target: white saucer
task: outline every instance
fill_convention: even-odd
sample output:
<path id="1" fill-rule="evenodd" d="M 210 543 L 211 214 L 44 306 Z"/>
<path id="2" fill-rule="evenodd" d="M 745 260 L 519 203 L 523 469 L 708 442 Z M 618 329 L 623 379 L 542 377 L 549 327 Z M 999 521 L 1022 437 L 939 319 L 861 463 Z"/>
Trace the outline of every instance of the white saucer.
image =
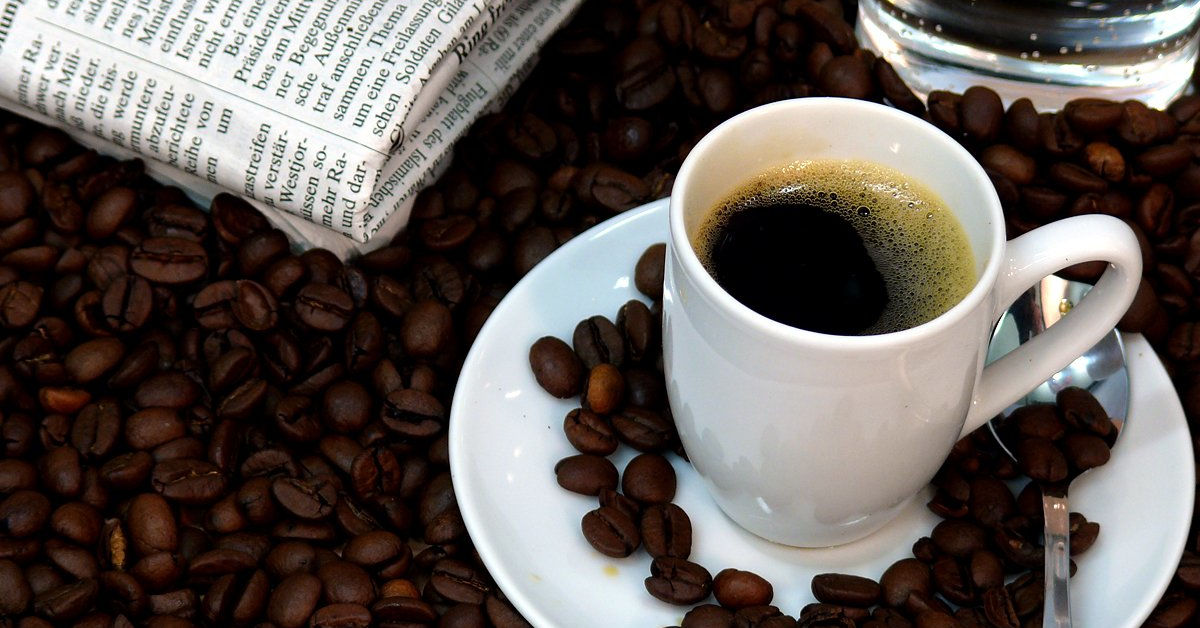
<path id="1" fill-rule="evenodd" d="M 552 469 L 558 460 L 574 453 L 562 432 L 563 417 L 578 402 L 554 399 L 536 384 L 527 361 L 530 344 L 545 334 L 569 340 L 577 322 L 596 313 L 615 318 L 619 306 L 638 294 L 631 277 L 637 258 L 650 244 L 667 240 L 666 200 L 619 215 L 567 243 L 530 272 L 503 300 L 482 329 L 465 362 L 451 408 L 450 462 L 459 505 L 476 548 L 496 581 L 521 613 L 536 626 L 605 627 L 678 625 L 687 609 L 656 601 L 643 588 L 650 561 L 644 550 L 622 560 L 598 554 L 581 536 L 580 517 L 596 506 L 595 499 L 570 493 L 558 486 Z M 1189 530 L 1194 496 L 1194 463 L 1190 437 L 1177 395 L 1152 349 L 1140 335 L 1125 336 L 1132 390 L 1129 422 L 1107 465 L 1082 477 L 1070 490 L 1072 509 L 1101 524 L 1100 539 L 1081 559 L 1071 594 L 1076 626 L 1138 626 L 1147 617 L 1169 583 Z M 693 559 L 714 574 L 727 566 L 754 571 L 774 583 L 776 605 L 794 617 L 811 598 L 810 577 L 822 572 L 845 572 L 878 578 L 890 563 L 911 555 L 911 544 L 940 521 L 918 500 L 885 528 L 862 541 L 830 549 L 797 549 L 770 543 L 741 530 L 721 513 L 688 463 L 671 455 L 678 477 L 677 503 L 691 516 L 694 529 Z M 620 470 L 633 454 L 626 446 L 611 458 Z"/>

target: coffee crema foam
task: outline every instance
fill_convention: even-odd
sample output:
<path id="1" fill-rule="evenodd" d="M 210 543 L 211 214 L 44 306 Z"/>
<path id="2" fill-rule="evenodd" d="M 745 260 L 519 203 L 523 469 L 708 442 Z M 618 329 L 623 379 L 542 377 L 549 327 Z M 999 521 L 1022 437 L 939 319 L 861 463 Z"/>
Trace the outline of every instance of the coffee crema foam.
<path id="1" fill-rule="evenodd" d="M 744 209 L 781 204 L 809 204 L 848 220 L 859 235 L 886 284 L 889 302 L 877 322 L 861 332 L 864 336 L 899 331 L 930 321 L 950 309 L 968 294 L 977 280 L 974 255 L 965 231 L 953 213 L 934 192 L 907 175 L 876 163 L 860 160 L 806 160 L 777 167 L 747 181 L 707 212 L 692 244 L 710 276 L 717 277 L 708 253 L 731 216 Z"/>

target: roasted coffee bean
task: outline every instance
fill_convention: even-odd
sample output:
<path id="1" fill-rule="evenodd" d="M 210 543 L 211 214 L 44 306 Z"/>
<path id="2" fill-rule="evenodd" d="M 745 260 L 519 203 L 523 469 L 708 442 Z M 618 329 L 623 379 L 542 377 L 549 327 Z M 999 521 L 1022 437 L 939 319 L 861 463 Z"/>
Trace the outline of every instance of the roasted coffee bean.
<path id="1" fill-rule="evenodd" d="M 868 578 L 846 574 L 827 573 L 814 576 L 811 585 L 814 596 L 821 602 L 831 604 L 866 607 L 877 603 L 883 593 L 880 584 Z"/>
<path id="2" fill-rule="evenodd" d="M 52 504 L 45 495 L 31 490 L 18 490 L 0 501 L 0 525 L 6 534 L 17 538 L 30 536 L 39 532 L 45 527 L 51 513 Z"/>
<path id="3" fill-rule="evenodd" d="M 1018 185 L 1026 185 L 1032 182 L 1037 172 L 1037 165 L 1034 159 L 1014 147 L 1003 144 L 994 144 L 984 149 L 979 159 L 983 166 L 1002 175 L 1009 181 Z"/>
<path id="4" fill-rule="evenodd" d="M 671 604 L 682 605 L 694 604 L 709 596 L 712 584 L 712 578 L 709 572 L 700 565 L 682 559 L 667 557 L 660 557 L 653 560 L 651 564 L 651 574 L 645 581 L 646 590 L 658 599 Z"/>
<path id="5" fill-rule="evenodd" d="M 43 287 L 24 281 L 14 281 L 0 287 L 0 324 L 9 329 L 18 329 L 32 324 L 38 315 L 44 291 Z"/>
<path id="6" fill-rule="evenodd" d="M 182 459 L 184 460 L 165 460 L 154 465 L 151 478 L 151 483 L 154 489 L 165 498 L 187 505 L 201 505 L 211 503 L 221 496 L 226 486 L 226 478 L 218 468 L 207 461 Z"/>
<path id="7" fill-rule="evenodd" d="M 405 389 L 392 392 L 387 397 L 381 411 L 381 419 L 387 428 L 403 436 L 414 438 L 430 438 L 440 433 L 445 422 L 446 412 L 441 403 L 433 396 L 415 389 Z"/>
<path id="8" fill-rule="evenodd" d="M 78 345 L 64 356 L 63 363 L 67 373 L 74 382 L 81 383 L 87 383 L 100 378 L 117 365 L 125 355 L 125 345 L 119 340 L 111 337 L 94 339 Z"/>
<path id="9" fill-rule="evenodd" d="M 95 507 L 83 502 L 68 502 L 55 509 L 50 518 L 50 527 L 55 533 L 83 546 L 92 546 L 98 541 L 102 523 L 99 512 Z"/>
<path id="10" fill-rule="evenodd" d="M 220 419 L 243 420 L 249 417 L 258 407 L 266 396 L 268 386 L 264 380 L 255 378 L 246 381 L 232 391 L 217 405 L 216 413 Z"/>
<path id="11" fill-rule="evenodd" d="M 1001 528 L 995 532 L 993 539 L 995 546 L 1006 560 L 1021 567 L 1032 569 L 1043 562 L 1044 554 L 1043 549 L 1027 540 L 1021 535 L 1011 530 Z"/>
<path id="12" fill-rule="evenodd" d="M 232 307 L 237 295 L 236 283 L 232 281 L 219 281 L 203 287 L 196 296 L 193 302 L 197 322 L 206 329 L 220 330 L 235 326 L 237 322 L 232 311 Z"/>
<path id="13" fill-rule="evenodd" d="M 892 607 L 899 608 L 905 606 L 911 593 L 916 592 L 928 594 L 932 592 L 930 567 L 916 558 L 906 558 L 892 564 L 881 576 L 880 583 L 884 603 Z"/>
<path id="14" fill-rule="evenodd" d="M 71 234 L 82 230 L 84 221 L 83 210 L 70 185 L 62 182 L 48 182 L 43 183 L 41 196 L 42 208 L 49 218 L 52 226 L 61 233 Z"/>
<path id="15" fill-rule="evenodd" d="M 1068 157 L 1072 156 L 1081 150 L 1086 142 L 1085 136 L 1074 129 L 1063 112 L 1055 114 L 1047 113 L 1039 116 L 1038 127 L 1038 136 L 1043 150 L 1055 157 Z"/>
<path id="16" fill-rule="evenodd" d="M 971 140 L 978 142 L 993 142 L 1000 132 L 1004 114 L 1003 105 L 998 95 L 992 90 L 986 87 L 972 86 L 964 91 L 959 104 L 962 129 Z"/>
<path id="17" fill-rule="evenodd" d="M 35 191 L 27 176 L 21 172 L 13 170 L 0 171 L 0 224 L 6 224 L 14 222 L 27 215 L 35 199 Z"/>
<path id="18" fill-rule="evenodd" d="M 174 237 L 152 237 L 144 240 L 130 252 L 129 263 L 132 271 L 152 282 L 163 284 L 177 284 L 188 283 L 202 278 L 208 271 L 208 256 L 202 245 L 193 241 Z"/>
<path id="19" fill-rule="evenodd" d="M 519 276 L 526 274 L 552 252 L 558 245 L 553 233 L 548 227 L 534 225 L 521 230 L 517 235 L 514 242 L 512 256 L 514 272 Z"/>
<path id="20" fill-rule="evenodd" d="M 126 419 L 124 432 L 126 443 L 134 449 L 151 449 L 174 439 L 184 436 L 186 428 L 177 411 L 164 407 L 152 407 L 132 414 Z"/>
<path id="21" fill-rule="evenodd" d="M 800 625 L 816 625 L 853 626 L 855 619 L 866 619 L 869 615 L 867 609 L 840 605 L 821 603 L 812 603 L 806 605 L 802 608 L 798 618 Z"/>
<path id="22" fill-rule="evenodd" d="M 881 92 L 888 103 L 897 108 L 922 118 L 925 111 L 925 105 L 902 80 L 891 65 L 882 58 L 877 58 L 873 66 L 875 79 L 879 85 Z"/>
<path id="23" fill-rule="evenodd" d="M 267 609 L 267 618 L 282 628 L 298 628 L 306 624 L 316 608 L 322 589 L 321 581 L 315 576 L 303 572 L 286 577 L 271 593 Z"/>
<path id="24" fill-rule="evenodd" d="M 665 384 L 660 374 L 650 369 L 641 367 L 631 367 L 624 372 L 626 397 L 625 404 L 643 408 L 658 408 L 664 406 L 666 402 L 666 393 Z"/>
<path id="25" fill-rule="evenodd" d="M 666 100 L 675 88 L 675 75 L 667 68 L 665 51 L 651 38 L 640 38 L 628 45 L 619 55 L 616 62 L 620 78 L 616 85 L 616 97 L 621 104 L 632 111 L 648 109 Z"/>
<path id="26" fill-rule="evenodd" d="M 80 616 L 91 607 L 99 593 L 99 585 L 95 579 L 83 579 L 70 584 L 59 586 L 39 594 L 33 599 L 33 608 L 35 612 L 54 622 L 65 622 Z"/>
<path id="27" fill-rule="evenodd" d="M 571 347 L 558 338 L 547 336 L 535 341 L 530 350 L 529 361 L 536 379 L 543 389 L 556 397 L 567 398 L 577 395 L 581 389 L 583 377 L 583 364 Z"/>
<path id="28" fill-rule="evenodd" d="M 929 119 L 933 124 L 952 136 L 957 137 L 961 135 L 961 123 L 959 115 L 959 104 L 962 97 L 958 94 L 943 90 L 934 90 L 929 93 L 927 97 Z"/>
<path id="29" fill-rule="evenodd" d="M 1059 417 L 1055 404 L 1032 404 L 1017 409 L 1008 417 L 1008 421 L 1021 437 L 1037 437 L 1055 441 L 1060 439 L 1065 433 L 1066 427 Z"/>
<path id="30" fill-rule="evenodd" d="M 40 468 L 43 484 L 54 493 L 64 497 L 74 497 L 80 493 L 82 486 L 82 474 L 81 461 L 77 450 L 69 445 L 53 448 L 41 461 Z"/>
<path id="31" fill-rule="evenodd" d="M 612 427 L 606 418 L 584 408 L 579 408 L 569 412 L 564 419 L 564 431 L 569 442 L 581 453 L 605 456 L 614 452 L 619 445 Z"/>
<path id="32" fill-rule="evenodd" d="M 654 453 L 644 453 L 634 457 L 627 465 L 621 478 L 622 492 L 633 499 L 644 504 L 656 504 L 669 502 L 674 498 L 676 485 L 676 476 L 673 466 L 665 457 Z"/>
<path id="33" fill-rule="evenodd" d="M 144 556 L 157 552 L 175 552 L 178 547 L 178 535 L 175 516 L 168 502 L 160 494 L 144 493 L 134 498 L 130 503 L 126 523 L 129 539 L 137 553 Z"/>
<path id="34" fill-rule="evenodd" d="M 232 314 L 241 325 L 247 329 L 258 332 L 262 332 L 273 328 L 278 320 L 278 305 L 272 292 L 259 283 L 248 280 L 238 280 L 234 284 L 230 308 Z"/>
<path id="35" fill-rule="evenodd" d="M 931 534 L 932 541 L 940 551 L 956 557 L 966 557 L 977 550 L 986 548 L 987 531 L 976 524 L 963 520 L 945 520 L 936 525 Z"/>
<path id="36" fill-rule="evenodd" d="M 794 15 L 800 19 L 816 39 L 826 43 L 838 53 L 851 53 L 857 46 L 852 27 L 826 6 L 813 2 L 788 3 L 783 9 L 785 15 Z"/>
<path id="37" fill-rule="evenodd" d="M 795 628 L 798 624 L 796 620 L 789 616 L 783 614 L 778 607 L 771 605 L 749 606 L 738 610 L 734 614 L 733 626 L 740 628 Z"/>
<path id="38" fill-rule="evenodd" d="M 614 213 L 627 210 L 649 199 L 649 189 L 643 180 L 617 167 L 604 164 L 593 164 L 579 170 L 572 179 L 572 187 L 579 200 L 592 207 Z M 674 76 L 668 72 L 667 76 Z"/>
<path id="39" fill-rule="evenodd" d="M 113 234 L 130 218 L 137 207 L 137 193 L 132 187 L 118 186 L 110 189 L 99 196 L 92 204 L 85 218 L 85 230 L 89 237 L 97 240 L 101 240 Z"/>
<path id="40" fill-rule="evenodd" d="M 265 567 L 270 575 L 277 579 L 283 579 L 295 573 L 311 573 L 317 568 L 316 561 L 316 552 L 311 544 L 299 541 L 285 541 L 279 543 L 272 548 L 265 558 Z"/>
<path id="41" fill-rule="evenodd" d="M 498 589 L 493 589 L 487 597 L 483 606 L 489 622 L 498 628 L 532 628 L 531 624 L 522 617 Z"/>
<path id="42" fill-rule="evenodd" d="M 1089 135 L 1099 135 L 1109 130 L 1120 121 L 1122 114 L 1122 108 L 1119 103 L 1098 99 L 1081 98 L 1068 102 L 1064 108 L 1064 112 L 1071 125 L 1080 132 Z"/>
<path id="43" fill-rule="evenodd" d="M 338 603 L 321 607 L 311 616 L 310 625 L 314 628 L 366 628 L 372 625 L 372 616 L 369 610 L 362 605 L 345 603 Z"/>
<path id="44" fill-rule="evenodd" d="M 603 489 L 616 489 L 618 480 L 618 473 L 616 467 L 608 459 L 601 456 L 588 454 L 578 454 L 560 460 L 555 466 L 554 471 L 559 485 L 568 490 L 581 494 L 596 496 Z"/>
<path id="45" fill-rule="evenodd" d="M 17 490 L 33 488 L 37 482 L 37 470 L 33 465 L 26 461 L 13 458 L 0 459 L 0 494 L 9 494 Z"/>
<path id="46" fill-rule="evenodd" d="M 690 519 L 680 507 L 671 503 L 661 503 L 648 506 L 641 515 L 639 529 L 642 542 L 650 555 L 656 558 L 662 556 L 685 559 L 689 557 L 692 544 L 692 528 Z"/>
<path id="47" fill-rule="evenodd" d="M 1124 142 L 1133 146 L 1144 146 L 1154 142 L 1158 135 L 1158 124 L 1151 110 L 1143 103 L 1130 100 L 1120 104 L 1120 116 L 1113 129 L 1118 137 Z"/>
<path id="48" fill-rule="evenodd" d="M 18 616 L 24 614 L 33 599 L 33 592 L 20 566 L 10 560 L 0 558 L 0 581 L 5 582 L 5 586 L 0 587 L 0 615 L 7 616 Z"/>
<path id="49" fill-rule="evenodd" d="M 1025 474 L 1036 480 L 1046 482 L 1058 482 L 1066 479 L 1068 472 L 1067 461 L 1062 452 L 1050 441 L 1043 438 L 1024 438 L 1016 446 L 1016 456 L 1021 467 Z"/>
<path id="50" fill-rule="evenodd" d="M 1100 532 L 1100 524 L 1088 521 L 1081 515 L 1077 513 L 1071 513 L 1069 530 L 1070 534 L 1070 552 L 1071 556 L 1077 556 L 1087 551 L 1095 542 Z"/>
<path id="51" fill-rule="evenodd" d="M 735 611 L 742 608 L 769 605 L 773 597 L 773 588 L 771 584 L 760 576 L 751 572 L 731 568 L 723 570 L 716 575 L 712 584 L 712 592 L 719 603 L 724 607 Z M 687 620 L 685 615 L 685 626 Z"/>
<path id="52" fill-rule="evenodd" d="M 856 56 L 850 55 L 840 55 L 832 58 L 821 67 L 817 80 L 817 86 L 821 91 L 830 96 L 864 99 L 869 98 L 874 93 L 874 86 L 869 65 Z"/>
<path id="53" fill-rule="evenodd" d="M 490 589 L 483 576 L 467 563 L 451 558 L 445 558 L 437 562 L 433 567 L 429 583 L 433 590 L 444 599 L 454 602 L 476 604 L 482 604 Z"/>
<path id="54" fill-rule="evenodd" d="M 383 447 L 375 447 L 361 451 L 352 461 L 349 473 L 353 490 L 360 497 L 366 498 L 379 494 L 395 494 L 400 488 L 403 472 L 398 459 L 391 450 Z"/>
<path id="55" fill-rule="evenodd" d="M 601 414 L 607 414 L 615 410 L 624 398 L 624 379 L 619 369 L 611 364 L 601 363 L 592 368 L 585 380 L 582 396 L 583 405 L 588 409 Z"/>
<path id="56" fill-rule="evenodd" d="M 1016 512 L 1016 502 L 1015 498 L 1006 484 L 997 478 L 986 476 L 979 476 L 971 481 L 968 509 L 972 517 L 981 524 L 987 527 L 996 527 Z"/>
<path id="57" fill-rule="evenodd" d="M 621 409 L 610 417 L 615 431 L 620 440 L 643 452 L 653 452 L 660 451 L 670 446 L 675 437 L 673 427 L 669 421 L 656 412 L 643 408 L 634 407 Z"/>
<path id="58" fill-rule="evenodd" d="M 189 576 L 193 578 L 201 578 L 211 576 L 220 576 L 252 569 L 258 564 L 254 557 L 242 551 L 222 548 L 217 548 L 202 553 L 192 558 L 188 568 Z"/>
<path id="59" fill-rule="evenodd" d="M 132 490 L 142 485 L 149 476 L 155 463 L 151 455 L 143 451 L 118 455 L 106 461 L 100 468 L 100 476 L 107 485 L 119 490 Z"/>
<path id="60" fill-rule="evenodd" d="M 324 424 L 335 431 L 342 433 L 350 433 L 360 431 L 370 421 L 371 403 L 369 392 L 362 385 L 352 380 L 342 380 L 331 385 L 326 389 L 322 399 L 321 416 Z M 288 407 L 297 409 L 288 411 L 291 415 L 308 405 L 307 398 L 295 397 L 295 401 L 289 403 Z M 283 408 L 283 400 L 278 407 Z"/>
<path id="61" fill-rule="evenodd" d="M 359 566 L 346 561 L 332 561 L 320 566 L 316 573 L 322 583 L 323 599 L 326 603 L 333 604 L 347 603 L 368 606 L 373 602 L 376 596 L 375 585 L 368 573 Z"/>
<path id="62" fill-rule="evenodd" d="M 0 250 L 8 250 L 17 249 L 34 241 L 38 236 L 38 230 L 37 221 L 30 217 L 21 219 L 7 226 L 0 229 Z M 5 264 L 6 274 L 11 276 L 3 283 L 7 283 L 17 279 L 17 269 Z M 0 257 L 0 259 L 6 259 L 7 255 Z"/>
<path id="63" fill-rule="evenodd" d="M 335 286 L 313 282 L 300 289 L 295 302 L 295 312 L 301 321 L 315 330 L 325 332 L 338 332 L 349 322 L 354 310 L 354 303 L 350 296 Z"/>
<path id="64" fill-rule="evenodd" d="M 1108 462 L 1110 455 L 1108 444 L 1100 437 L 1093 434 L 1074 432 L 1065 436 L 1061 444 L 1062 451 L 1074 472 L 1081 472 L 1104 464 Z"/>
<path id="65" fill-rule="evenodd" d="M 608 556 L 624 557 L 629 555 L 641 545 L 640 531 L 635 520 L 622 510 L 613 506 L 603 506 L 585 514 L 581 524 L 584 538 L 598 551 Z"/>
<path id="66" fill-rule="evenodd" d="M 383 622 L 390 622 L 401 625 L 405 622 L 414 622 L 418 625 L 427 624 L 438 618 L 438 614 L 434 607 L 420 599 L 412 597 L 391 596 L 381 598 L 371 606 L 371 612 L 374 619 Z"/>
<path id="67" fill-rule="evenodd" d="M 635 266 L 634 277 L 635 287 L 643 294 L 653 299 L 658 300 L 662 298 L 662 288 L 665 264 L 665 244 L 660 243 L 648 247 L 639 258 Z"/>
<path id="68" fill-rule="evenodd" d="M 680 628 L 731 628 L 734 624 L 734 613 L 729 609 L 713 604 L 701 604 L 688 611 L 684 616 Z"/>
<path id="69" fill-rule="evenodd" d="M 658 339 L 658 324 L 650 310 L 645 304 L 637 300 L 631 300 L 622 306 L 619 311 L 616 324 L 620 333 L 625 339 L 626 357 L 631 362 L 639 363 L 656 354 Z"/>
<path id="70" fill-rule="evenodd" d="M 1083 167 L 1072 163 L 1060 162 L 1050 166 L 1048 173 L 1051 181 L 1064 190 L 1079 193 L 1101 193 L 1107 190 L 1108 185 L 1102 178 Z"/>
<path id="71" fill-rule="evenodd" d="M 360 311 L 352 322 L 346 338 L 346 368 L 353 373 L 363 373 L 375 366 L 383 356 L 384 330 L 377 317 L 369 311 Z"/>
<path id="72" fill-rule="evenodd" d="M 1174 195 L 1170 188 L 1164 184 L 1155 183 L 1148 188 L 1135 207 L 1134 216 L 1139 226 L 1143 228 L 1147 235 L 1156 239 L 1165 237 L 1170 229 L 1174 218 Z"/>
<path id="73" fill-rule="evenodd" d="M 343 551 L 342 558 L 369 570 L 376 570 L 391 565 L 406 565 L 412 560 L 412 552 L 408 545 L 394 533 L 383 530 L 375 530 L 355 537 L 349 541 Z"/>
<path id="74" fill-rule="evenodd" d="M 0 257 L 0 262 L 15 269 L 34 273 L 40 273 L 48 271 L 54 266 L 59 254 L 58 248 L 50 245 L 36 245 L 17 249 L 9 252 Z"/>
<path id="75" fill-rule="evenodd" d="M 307 283 L 307 269 L 297 256 L 285 256 L 276 260 L 263 271 L 263 284 L 278 298 L 289 296 L 299 287 Z"/>
<path id="76" fill-rule="evenodd" d="M 321 519 L 331 514 L 337 499 L 337 489 L 326 477 L 318 476 L 307 479 L 293 478 L 278 478 L 272 483 L 271 491 L 277 502 L 286 510 L 292 514 L 303 519 Z"/>
<path id="77" fill-rule="evenodd" d="M 204 611 L 211 621 L 226 617 L 236 623 L 246 623 L 256 620 L 262 615 L 268 604 L 270 584 L 266 575 L 262 570 L 256 570 L 247 577 L 230 575 L 220 577 L 209 590 L 203 601 Z"/>
<path id="78" fill-rule="evenodd" d="M 965 605 L 974 602 L 977 596 L 970 575 L 960 561 L 951 556 L 943 556 L 933 563 L 932 570 L 932 577 L 935 590 L 948 601 L 957 605 Z"/>
<path id="79" fill-rule="evenodd" d="M 653 132 L 653 125 L 644 118 L 628 116 L 614 119 L 608 122 L 602 139 L 602 143 L 605 153 L 612 159 L 618 161 L 633 161 L 639 159 L 650 149 Z"/>
<path id="80" fill-rule="evenodd" d="M 439 257 L 432 257 L 420 261 L 415 267 L 413 271 L 412 293 L 416 300 L 437 299 L 453 310 L 464 300 L 466 288 L 462 274 L 456 266 Z"/>
<path id="81" fill-rule="evenodd" d="M 626 513 L 633 521 L 639 521 L 641 517 L 642 505 L 612 489 L 602 489 L 598 496 L 600 506 L 612 506 Z"/>
<path id="82" fill-rule="evenodd" d="M 424 300 L 415 304 L 405 313 L 400 326 L 400 339 L 406 353 L 415 357 L 432 357 L 442 352 L 451 341 L 453 334 L 453 322 L 451 310 L 439 300 Z"/>
<path id="83" fill-rule="evenodd" d="M 153 237 L 175 237 L 203 242 L 207 234 L 209 222 L 203 212 L 189 206 L 178 204 L 166 204 L 156 206 L 150 209 L 143 215 L 148 234 Z"/>
<path id="84" fill-rule="evenodd" d="M 242 239 L 237 248 L 237 264 L 243 275 L 249 277 L 258 276 L 275 261 L 287 255 L 290 247 L 287 238 L 280 230 L 267 228 L 258 230 Z"/>

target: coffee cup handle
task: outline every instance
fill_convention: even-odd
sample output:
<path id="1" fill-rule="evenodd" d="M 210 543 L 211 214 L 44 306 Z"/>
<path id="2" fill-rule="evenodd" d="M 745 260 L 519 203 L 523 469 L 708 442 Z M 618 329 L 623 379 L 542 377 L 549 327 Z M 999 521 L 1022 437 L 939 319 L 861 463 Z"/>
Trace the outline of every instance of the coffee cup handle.
<path id="1" fill-rule="evenodd" d="M 1140 282 L 1142 261 L 1138 240 L 1129 226 L 1118 219 L 1105 215 L 1087 215 L 1063 219 L 1036 229 L 1007 242 L 999 276 L 991 295 L 993 311 L 990 321 L 997 321 L 1018 297 L 1045 277 L 1073 264 L 1098 260 L 1110 262 L 1099 280 L 1068 316 L 983 369 L 960 438 L 984 424 L 1088 350 L 1110 332 L 1131 304 Z"/>

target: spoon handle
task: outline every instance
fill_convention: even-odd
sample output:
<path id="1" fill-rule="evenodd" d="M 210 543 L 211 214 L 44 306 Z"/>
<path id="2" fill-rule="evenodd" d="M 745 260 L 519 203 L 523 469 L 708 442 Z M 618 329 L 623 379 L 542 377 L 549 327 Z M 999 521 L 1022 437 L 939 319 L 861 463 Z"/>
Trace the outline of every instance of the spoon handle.
<path id="1" fill-rule="evenodd" d="M 1043 617 L 1043 628 L 1068 628 L 1072 626 L 1069 596 L 1069 509 L 1065 489 L 1046 486 L 1043 490 L 1043 507 L 1045 523 L 1044 541 L 1045 551 L 1044 577 L 1045 583 L 1045 595 Z"/>

